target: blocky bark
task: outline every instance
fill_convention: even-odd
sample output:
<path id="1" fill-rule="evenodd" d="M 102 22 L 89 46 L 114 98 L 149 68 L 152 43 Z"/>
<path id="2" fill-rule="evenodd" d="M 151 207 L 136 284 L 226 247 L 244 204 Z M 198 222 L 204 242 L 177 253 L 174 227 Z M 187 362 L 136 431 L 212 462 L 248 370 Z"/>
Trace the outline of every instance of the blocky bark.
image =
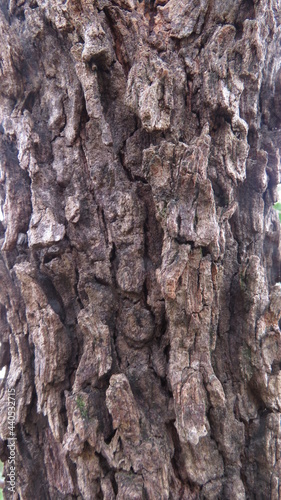
<path id="1" fill-rule="evenodd" d="M 5 489 L 5 498 L 154 500 L 183 499 L 281 499 L 280 419 L 281 415 L 281 343 L 279 321 L 281 313 L 280 224 L 273 207 L 279 176 L 279 150 L 281 133 L 280 4 L 277 0 L 158 0 L 154 1 L 122 0 L 2 0 L 0 7 L 0 106 L 1 196 L 3 216 L 0 225 L 0 296 L 1 366 L 7 367 L 0 394 L 0 456 L 8 460 L 7 389 L 16 388 L 16 496 Z"/>

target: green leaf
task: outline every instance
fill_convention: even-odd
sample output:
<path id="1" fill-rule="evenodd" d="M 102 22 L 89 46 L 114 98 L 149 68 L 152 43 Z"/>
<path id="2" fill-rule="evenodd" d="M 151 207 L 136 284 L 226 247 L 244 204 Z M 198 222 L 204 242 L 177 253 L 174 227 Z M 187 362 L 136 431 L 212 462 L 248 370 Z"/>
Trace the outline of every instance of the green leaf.
<path id="1" fill-rule="evenodd" d="M 281 211 L 281 202 L 278 202 L 274 204 L 273 207 L 275 210 Z"/>
<path id="2" fill-rule="evenodd" d="M 279 211 L 279 220 L 281 223 L 281 213 Z"/>

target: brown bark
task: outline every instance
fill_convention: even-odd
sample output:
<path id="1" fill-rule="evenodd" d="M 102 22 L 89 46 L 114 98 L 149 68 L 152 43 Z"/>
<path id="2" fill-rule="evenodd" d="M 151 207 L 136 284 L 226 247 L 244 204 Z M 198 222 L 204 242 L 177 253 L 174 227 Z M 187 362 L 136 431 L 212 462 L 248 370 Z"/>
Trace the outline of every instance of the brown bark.
<path id="1" fill-rule="evenodd" d="M 0 452 L 8 474 L 8 389 L 16 389 L 16 495 L 10 494 L 6 477 L 5 497 L 26 499 L 214 499 L 281 499 L 280 473 L 281 351 L 279 320 L 281 312 L 280 229 L 277 215 L 273 209 L 279 177 L 279 150 L 281 125 L 280 10 L 278 0 L 177 0 L 163 1 L 113 0 L 56 0 L 2 0 L 0 7 L 1 51 L 0 91 L 1 129 L 1 196 L 3 208 L 0 263 L 1 365 L 8 368 L 1 387 Z"/>

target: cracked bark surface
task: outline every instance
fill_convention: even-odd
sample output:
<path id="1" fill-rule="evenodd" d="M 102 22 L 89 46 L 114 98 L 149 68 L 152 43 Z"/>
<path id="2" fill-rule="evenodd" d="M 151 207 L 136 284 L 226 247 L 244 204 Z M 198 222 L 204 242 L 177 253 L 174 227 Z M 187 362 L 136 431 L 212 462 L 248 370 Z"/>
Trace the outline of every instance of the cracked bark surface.
<path id="1" fill-rule="evenodd" d="M 16 390 L 16 496 L 5 489 L 5 498 L 84 499 L 208 499 L 281 499 L 280 419 L 281 415 L 281 344 L 279 322 L 281 312 L 280 225 L 273 207 L 279 175 L 279 153 L 281 128 L 280 7 L 278 0 L 168 0 L 145 1 L 129 0 L 56 0 L 2 0 L 0 7 L 1 48 L 0 83 L 1 198 L 2 202 L 0 273 L 1 366 L 8 367 L 0 391 L 0 459 L 7 460 L 8 419 L 7 404 L 8 388 Z"/>

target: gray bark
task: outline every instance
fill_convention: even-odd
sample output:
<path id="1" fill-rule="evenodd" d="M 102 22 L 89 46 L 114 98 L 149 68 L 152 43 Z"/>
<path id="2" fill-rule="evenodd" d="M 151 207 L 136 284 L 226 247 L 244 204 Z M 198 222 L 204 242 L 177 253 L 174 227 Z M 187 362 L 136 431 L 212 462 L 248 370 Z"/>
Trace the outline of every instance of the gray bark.
<path id="1" fill-rule="evenodd" d="M 1 366 L 7 367 L 0 394 L 0 458 L 5 461 L 4 473 L 8 474 L 8 389 L 16 390 L 16 495 L 10 494 L 6 480 L 5 498 L 41 499 L 232 499 L 281 499 L 280 471 L 281 349 L 279 322 L 281 311 L 279 218 L 273 208 L 279 176 L 279 151 L 281 126 L 280 3 L 276 0 L 173 0 L 167 1 L 107 0 L 2 0 L 0 5 L 1 59 L 0 71 L 1 157 L 0 195 L 2 200 L 0 275 Z"/>

